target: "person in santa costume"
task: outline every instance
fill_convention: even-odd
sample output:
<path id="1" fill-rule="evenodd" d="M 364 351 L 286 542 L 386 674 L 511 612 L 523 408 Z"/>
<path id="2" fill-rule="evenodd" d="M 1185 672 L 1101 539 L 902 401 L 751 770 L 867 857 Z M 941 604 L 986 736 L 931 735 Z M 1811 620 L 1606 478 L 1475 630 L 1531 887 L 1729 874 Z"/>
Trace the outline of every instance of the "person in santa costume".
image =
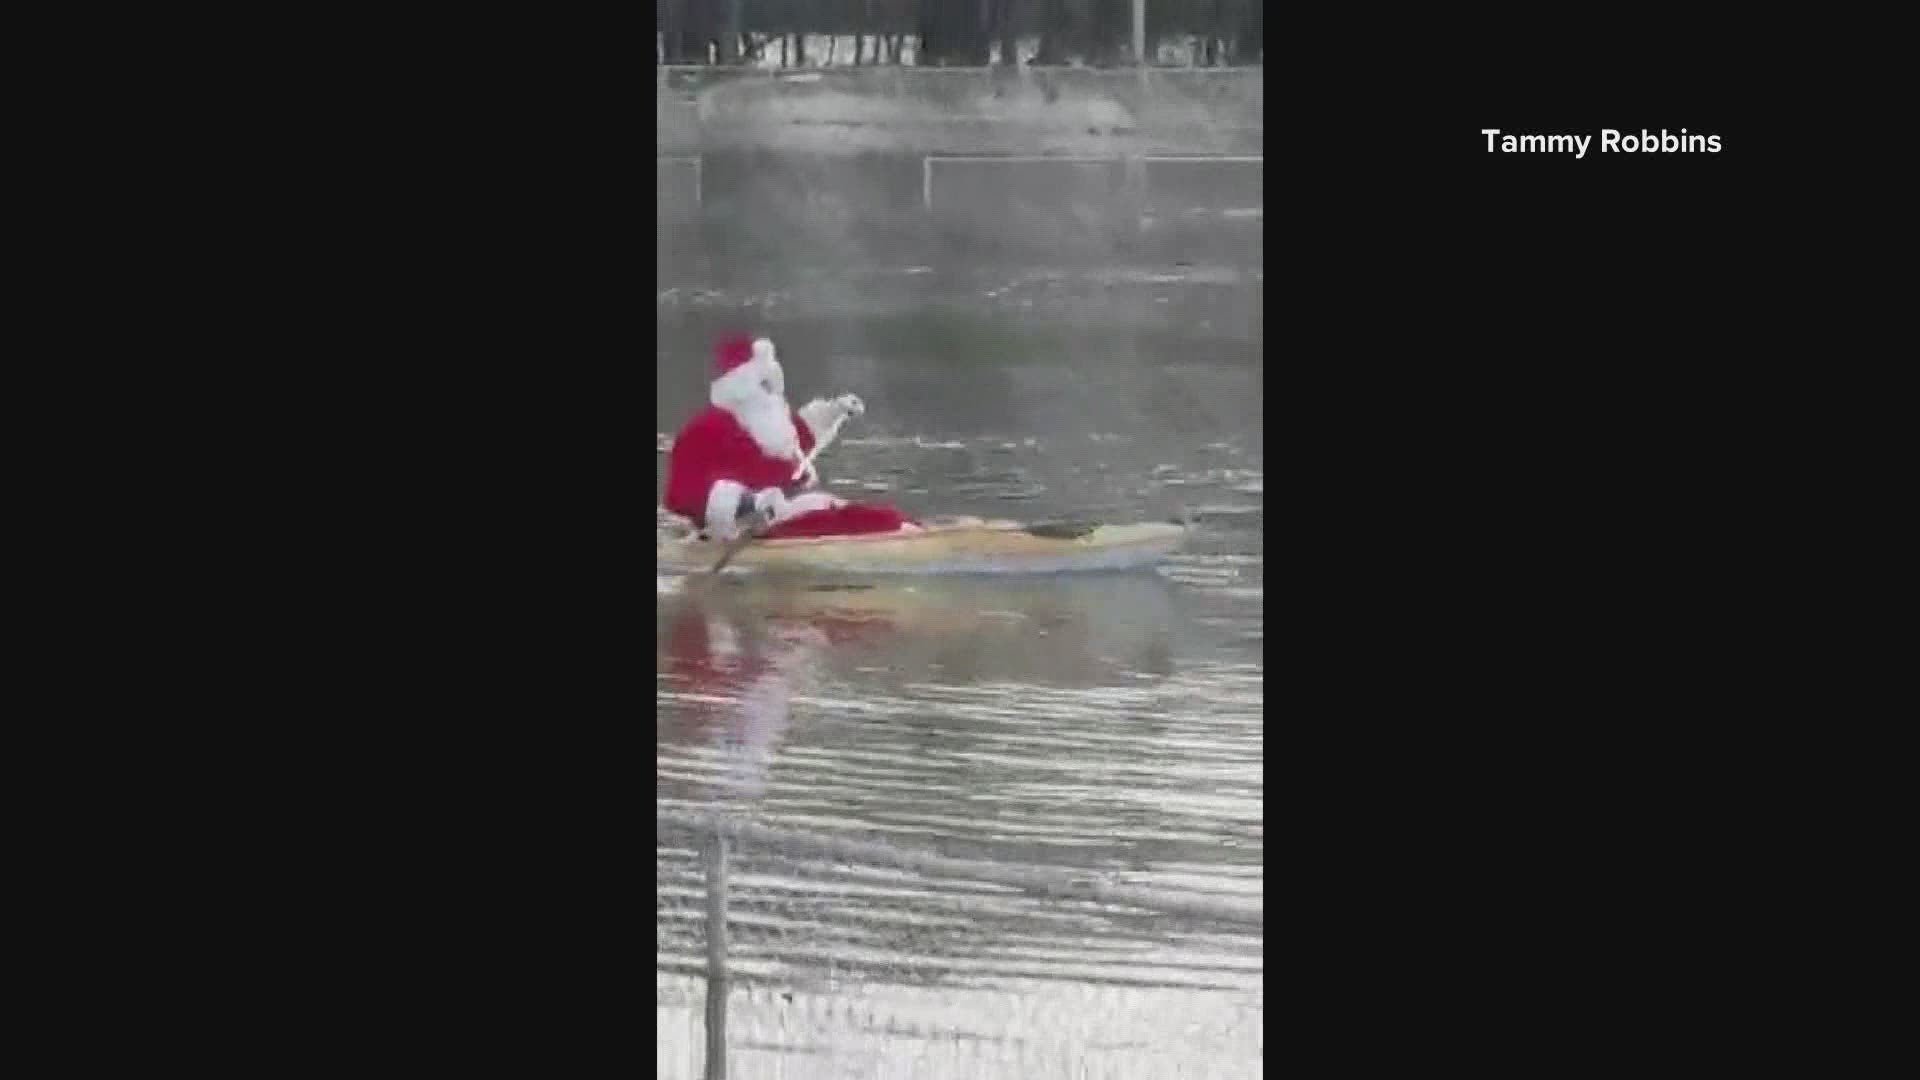
<path id="1" fill-rule="evenodd" d="M 831 443 L 846 420 L 865 412 L 857 396 L 845 395 L 831 401 L 816 399 L 796 410 L 790 407 L 785 396 L 784 374 L 770 339 L 729 336 L 716 347 L 717 374 L 710 391 L 710 402 L 679 431 L 670 450 L 664 505 L 669 512 L 692 519 L 709 539 L 732 540 L 755 519 L 766 525 L 759 535 L 769 539 L 863 534 L 919 528 L 918 524 L 895 508 L 883 504 L 847 502 L 817 489 L 818 475 L 807 455 Z"/>

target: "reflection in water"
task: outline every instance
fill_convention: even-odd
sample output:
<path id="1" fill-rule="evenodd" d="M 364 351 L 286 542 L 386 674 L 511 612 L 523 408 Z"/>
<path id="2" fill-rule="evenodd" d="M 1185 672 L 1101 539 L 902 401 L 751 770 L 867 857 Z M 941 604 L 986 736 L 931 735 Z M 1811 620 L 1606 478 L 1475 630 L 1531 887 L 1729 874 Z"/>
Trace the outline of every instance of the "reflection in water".
<path id="1" fill-rule="evenodd" d="M 706 348 L 720 330 L 768 330 L 781 342 L 792 393 L 861 392 L 869 413 L 822 458 L 822 482 L 843 495 L 875 491 L 913 513 L 1138 521 L 1191 515 L 1199 533 L 1156 572 L 1019 578 L 724 580 L 690 593 L 681 578 L 661 576 L 657 601 L 657 1003 L 660 1076 L 701 1075 L 708 882 L 702 854 L 716 817 L 740 835 L 727 863 L 728 1064 L 734 1077 L 1241 1077 L 1261 1072 L 1263 936 L 1257 924 L 1208 914 L 1262 904 L 1264 479 L 1260 430 L 1259 273 L 1153 269 L 1107 276 L 941 265 L 926 274 L 848 283 L 780 276 L 780 297 L 719 280 L 692 305 L 663 295 L 657 451 L 706 392 Z M 1112 900 L 1125 889 L 1182 894 L 1194 903 L 1171 909 Z M 1000 869 L 982 877 L 933 872 L 933 858 Z M 1066 881 L 1052 894 L 1025 881 Z"/>
<path id="2" fill-rule="evenodd" d="M 730 580 L 687 593 L 674 581 L 661 599 L 658 760 L 661 813 L 683 820 L 719 807 L 729 821 L 765 823 L 819 838 L 882 839 L 905 852 L 979 860 L 1024 873 L 1222 897 L 1222 904 L 1260 896 L 1259 757 L 1235 751 L 1235 739 L 1258 744 L 1258 667 L 1244 659 L 1181 665 L 1174 638 L 1205 638 L 1204 605 L 1183 605 L 1176 582 L 1150 574 L 868 582 Z M 777 1059 L 788 1076 L 837 1075 L 857 1062 L 919 1076 L 1057 1075 L 1070 1062 L 1114 1062 L 1119 1075 L 1253 1075 L 1259 1056 L 1261 944 L 1257 929 L 1238 922 L 1036 894 L 1034 890 L 833 859 L 763 836 L 734 853 L 729 894 L 729 1044 L 736 1076 Z M 659 857 L 663 1075 L 695 1075 L 710 883 L 700 857 L 711 838 L 663 827 Z"/>
<path id="3" fill-rule="evenodd" d="M 682 603 L 661 636 L 667 648 L 660 669 L 664 677 L 683 687 L 681 699 L 687 707 L 664 715 L 659 735 L 676 740 L 716 744 L 729 767 L 715 796 L 746 800 L 762 794 L 773 748 L 791 721 L 792 698 L 811 684 L 811 669 L 828 638 L 812 626 L 785 627 L 770 621 L 742 621 L 710 605 Z"/>

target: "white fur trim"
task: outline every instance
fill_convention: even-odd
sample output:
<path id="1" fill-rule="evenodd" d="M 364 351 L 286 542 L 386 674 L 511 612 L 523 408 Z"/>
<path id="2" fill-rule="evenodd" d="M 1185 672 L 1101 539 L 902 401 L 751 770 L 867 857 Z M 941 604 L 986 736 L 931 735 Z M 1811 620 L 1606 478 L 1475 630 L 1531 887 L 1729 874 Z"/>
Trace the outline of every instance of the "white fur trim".
<path id="1" fill-rule="evenodd" d="M 764 390 L 759 385 L 763 378 L 770 378 L 777 367 L 777 361 L 769 362 L 758 356 L 738 365 L 713 380 L 710 389 L 710 402 L 726 410 L 764 394 Z"/>
<path id="2" fill-rule="evenodd" d="M 739 636 L 732 627 L 717 619 L 705 619 L 709 653 L 717 659 L 734 659 L 740 656 L 742 650 L 740 646 Z"/>
<path id="3" fill-rule="evenodd" d="M 779 520 L 787 520 L 805 514 L 823 510 L 833 509 L 843 505 L 843 501 L 826 492 L 812 491 L 788 499 L 783 512 Z"/>
<path id="4" fill-rule="evenodd" d="M 720 540 L 731 540 L 737 533 L 737 514 L 740 503 L 748 489 L 738 482 L 723 479 L 715 482 L 709 493 L 705 509 L 706 531 L 710 537 Z"/>
<path id="5" fill-rule="evenodd" d="M 756 511 L 774 522 L 780 520 L 785 516 L 786 498 L 782 489 L 769 487 L 755 492 L 753 498 L 753 504 Z"/>

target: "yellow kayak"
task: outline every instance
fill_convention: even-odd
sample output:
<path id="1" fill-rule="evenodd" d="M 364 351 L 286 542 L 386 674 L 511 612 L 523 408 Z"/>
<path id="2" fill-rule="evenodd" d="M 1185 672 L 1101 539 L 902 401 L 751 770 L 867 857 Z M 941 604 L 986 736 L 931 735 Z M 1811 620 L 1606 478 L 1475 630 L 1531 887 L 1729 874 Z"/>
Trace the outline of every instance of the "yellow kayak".
<path id="1" fill-rule="evenodd" d="M 1178 548 L 1188 533 L 1180 524 L 1150 522 L 1124 525 L 1054 524 L 1029 525 L 1014 521 L 953 517 L 926 521 L 920 529 L 877 534 L 755 541 L 742 548 L 728 565 L 728 571 L 878 574 L 992 573 L 1023 574 L 1126 569 L 1150 566 Z M 725 545 L 686 535 L 657 542 L 657 567 L 664 572 L 705 572 L 719 559 Z"/>

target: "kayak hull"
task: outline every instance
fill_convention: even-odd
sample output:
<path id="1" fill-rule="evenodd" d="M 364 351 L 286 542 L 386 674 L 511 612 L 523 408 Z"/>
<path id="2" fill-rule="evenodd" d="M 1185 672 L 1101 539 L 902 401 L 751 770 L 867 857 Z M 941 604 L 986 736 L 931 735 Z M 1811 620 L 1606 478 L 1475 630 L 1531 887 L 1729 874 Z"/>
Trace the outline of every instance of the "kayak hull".
<path id="1" fill-rule="evenodd" d="M 948 574 L 1039 574 L 1134 569 L 1152 565 L 1177 549 L 1187 536 L 1185 527 L 1168 523 L 1093 526 L 1079 535 L 1037 534 L 1018 522 L 970 518 L 951 518 L 928 522 L 923 530 L 869 535 L 755 541 L 741 549 L 727 567 L 743 573 Z M 655 556 L 662 571 L 703 572 L 711 568 L 724 549 L 720 544 L 689 537 L 659 542 Z"/>

